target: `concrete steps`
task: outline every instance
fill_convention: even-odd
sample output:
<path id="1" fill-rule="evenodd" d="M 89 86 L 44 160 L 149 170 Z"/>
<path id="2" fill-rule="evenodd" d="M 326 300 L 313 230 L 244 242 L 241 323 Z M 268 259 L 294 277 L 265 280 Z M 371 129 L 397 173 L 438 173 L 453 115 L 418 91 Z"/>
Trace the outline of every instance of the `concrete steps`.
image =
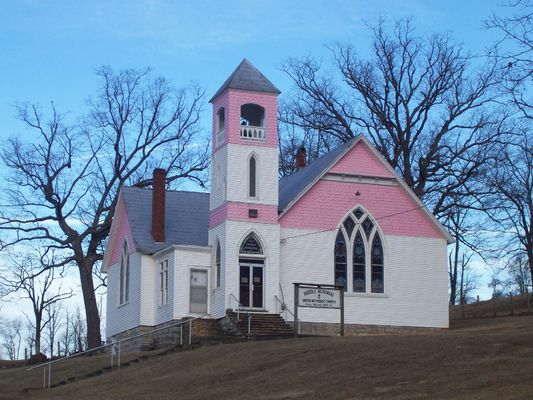
<path id="1" fill-rule="evenodd" d="M 279 314 L 257 313 L 246 313 L 240 312 L 238 316 L 236 312 L 230 312 L 226 315 L 239 327 L 240 336 L 244 336 L 249 338 L 264 339 L 269 339 L 285 337 L 290 337 L 293 333 L 293 328 L 285 322 L 285 321 Z M 248 323 L 248 316 L 252 317 Z M 248 332 L 248 325 L 249 324 L 250 329 Z"/>

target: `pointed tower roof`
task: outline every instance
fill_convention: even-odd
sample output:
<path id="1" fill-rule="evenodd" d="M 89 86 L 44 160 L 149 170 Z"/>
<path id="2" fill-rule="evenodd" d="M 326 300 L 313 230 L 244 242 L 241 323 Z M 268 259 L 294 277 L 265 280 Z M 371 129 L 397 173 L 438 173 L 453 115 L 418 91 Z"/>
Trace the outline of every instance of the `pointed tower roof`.
<path id="1" fill-rule="evenodd" d="M 211 102 L 227 89 L 235 89 L 248 91 L 261 92 L 280 94 L 281 92 L 255 67 L 246 59 L 243 60 L 210 100 L 209 102 Z"/>

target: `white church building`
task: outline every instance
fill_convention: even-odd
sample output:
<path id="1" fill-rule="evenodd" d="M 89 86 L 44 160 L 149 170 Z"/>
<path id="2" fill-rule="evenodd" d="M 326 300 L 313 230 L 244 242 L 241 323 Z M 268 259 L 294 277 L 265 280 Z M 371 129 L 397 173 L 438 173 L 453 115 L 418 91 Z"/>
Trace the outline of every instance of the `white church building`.
<path id="1" fill-rule="evenodd" d="M 211 180 L 211 193 L 165 190 L 165 170 L 155 170 L 153 190 L 126 186 L 121 189 L 102 268 L 108 275 L 106 330 L 108 339 L 144 327 L 157 327 L 170 321 L 197 316 L 217 320 L 226 316 L 227 310 L 244 309 L 253 313 L 280 313 L 282 303 L 293 311 L 293 283 L 337 284 L 344 287 L 346 334 L 370 327 L 395 328 L 448 328 L 447 245 L 453 241 L 449 234 L 364 136 L 356 137 L 286 178 L 278 179 L 277 88 L 247 60 L 243 61 L 210 100 L 213 106 Z M 299 308 L 303 332 L 338 333 L 339 313 L 335 309 Z M 292 323 L 291 313 L 283 313 L 283 317 Z"/>

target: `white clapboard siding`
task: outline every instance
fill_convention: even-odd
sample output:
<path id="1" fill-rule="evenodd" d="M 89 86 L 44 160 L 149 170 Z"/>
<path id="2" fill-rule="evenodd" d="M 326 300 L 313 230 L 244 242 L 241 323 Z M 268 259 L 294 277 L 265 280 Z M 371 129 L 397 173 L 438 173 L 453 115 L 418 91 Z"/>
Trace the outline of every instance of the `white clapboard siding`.
<path id="1" fill-rule="evenodd" d="M 446 260 L 446 244 L 444 239 L 396 236 L 385 236 L 383 241 L 385 254 L 385 265 L 384 270 L 385 294 L 363 294 L 347 293 L 345 299 L 345 323 L 350 324 L 359 324 L 447 328 L 448 323 L 447 271 Z M 313 234 L 287 240 L 281 247 L 281 278 L 283 294 L 288 305 L 293 308 L 293 282 L 321 283 L 332 284 L 334 280 L 333 247 L 336 231 Z M 336 310 L 326 310 L 306 308 L 299 308 L 299 318 L 303 321 L 338 323 L 340 313 Z M 314 231 L 294 229 L 282 229 L 282 238 L 311 233 Z"/>

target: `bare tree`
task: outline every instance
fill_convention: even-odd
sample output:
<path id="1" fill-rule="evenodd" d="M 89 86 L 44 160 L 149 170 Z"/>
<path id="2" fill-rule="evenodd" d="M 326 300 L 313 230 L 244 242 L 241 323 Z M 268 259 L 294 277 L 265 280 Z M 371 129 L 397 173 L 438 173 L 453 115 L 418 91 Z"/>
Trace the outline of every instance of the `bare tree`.
<path id="1" fill-rule="evenodd" d="M 63 291 L 60 284 L 58 285 L 55 269 L 40 265 L 42 258 L 38 253 L 29 251 L 24 254 L 17 254 L 11 258 L 11 275 L 0 279 L 5 287 L 8 287 L 13 294 L 21 293 L 22 298 L 27 298 L 31 301 L 33 316 L 27 317 L 28 321 L 34 332 L 33 336 L 35 353 L 38 356 L 41 352 L 41 340 L 44 329 L 49 325 L 51 321 L 48 317 L 52 308 L 57 303 L 72 296 L 72 290 L 67 291 Z M 36 271 L 41 271 L 44 270 L 43 274 L 36 274 Z"/>
<path id="2" fill-rule="evenodd" d="M 516 134 L 515 142 L 501 149 L 498 159 L 491 163 L 490 173 L 486 175 L 486 186 L 491 188 L 491 194 L 484 198 L 483 204 L 487 213 L 493 222 L 500 228 L 503 252 L 501 256 L 511 261 L 519 259 L 523 259 L 527 266 L 531 278 L 533 274 L 533 136 L 527 119 L 524 124 L 516 125 L 515 130 Z"/>
<path id="3" fill-rule="evenodd" d="M 505 115 L 494 110 L 501 75 L 496 62 L 481 66 L 471 66 L 472 57 L 445 35 L 416 36 L 410 20 L 396 22 L 392 33 L 388 33 L 386 24 L 382 22 L 372 29 L 373 37 L 372 55 L 367 59 L 360 57 L 352 45 L 337 45 L 332 48 L 334 71 L 325 71 L 314 58 L 290 59 L 283 68 L 293 81 L 296 88 L 287 104 L 289 111 L 283 113 L 283 122 L 331 136 L 343 142 L 361 132 L 367 135 L 382 155 L 399 173 L 416 194 L 432 207 L 434 214 L 440 217 L 450 209 L 461 205 L 462 199 L 482 189 L 478 185 L 478 176 L 484 172 L 487 159 L 491 157 L 501 135 L 501 123 Z"/>
<path id="4" fill-rule="evenodd" d="M 189 179 L 203 186 L 209 158 L 207 142 L 200 137 L 199 119 L 204 92 L 195 86 L 188 89 L 175 89 L 163 78 L 152 78 L 148 71 L 127 70 L 116 73 L 104 66 L 98 72 L 101 85 L 96 100 L 90 102 L 90 112 L 77 123 L 68 123 L 67 119 L 52 103 L 51 117 L 47 120 L 38 106 L 22 105 L 18 107 L 18 116 L 29 129 L 28 140 L 12 139 L 5 145 L 1 156 L 8 173 L 1 195 L 0 228 L 3 232 L 0 250 L 38 240 L 46 242 L 47 248 L 65 256 L 52 267 L 74 266 L 78 269 L 84 302 L 89 346 L 95 347 L 101 344 L 100 324 L 93 276 L 103 258 L 103 246 L 108 235 L 120 188 L 124 185 L 149 186 L 151 182 L 148 173 L 156 166 L 168 169 L 168 183 Z"/>
<path id="5" fill-rule="evenodd" d="M 50 355 L 50 357 L 54 357 L 54 352 L 59 332 L 63 325 L 63 305 L 60 301 L 52 304 L 45 309 L 45 314 L 44 318 L 47 322 L 45 330 L 45 342 Z M 60 350 L 58 347 L 57 352 L 57 356 L 60 356 L 59 352 Z"/>
<path id="6" fill-rule="evenodd" d="M 87 337 L 85 327 L 85 323 L 80 310 L 77 306 L 76 312 L 71 320 L 72 341 L 73 347 L 73 352 L 79 352 L 83 351 L 86 347 L 87 343 Z"/>
<path id="7" fill-rule="evenodd" d="M 506 91 L 510 94 L 513 103 L 524 117 L 528 119 L 533 119 L 533 100 L 531 96 L 531 87 L 533 83 L 533 2 L 529 0 L 513 0 L 503 4 L 514 13 L 509 16 L 502 16 L 495 14 L 485 21 L 485 26 L 501 33 L 501 37 L 490 50 L 489 55 L 501 61 L 506 70 L 504 83 Z"/>
<path id="8" fill-rule="evenodd" d="M 5 352 L 10 360 L 16 360 L 20 358 L 20 350 L 23 339 L 22 337 L 23 327 L 23 322 L 19 319 L 12 320 L 7 320 L 3 321 L 0 325 L 0 335 L 2 347 Z"/>
<path id="9" fill-rule="evenodd" d="M 63 355 L 66 356 L 70 353 L 74 351 L 73 339 L 72 330 L 71 325 L 72 327 L 73 316 L 69 309 L 65 309 L 63 325 L 63 328 L 59 336 L 59 341 L 62 347 L 63 351 Z"/>
<path id="10" fill-rule="evenodd" d="M 510 260 L 509 261 L 506 269 L 508 270 L 510 276 L 510 280 L 512 284 L 516 287 L 518 294 L 522 295 L 527 293 L 531 293 L 531 275 L 528 263 L 526 261 L 523 257 L 517 257 Z"/>

